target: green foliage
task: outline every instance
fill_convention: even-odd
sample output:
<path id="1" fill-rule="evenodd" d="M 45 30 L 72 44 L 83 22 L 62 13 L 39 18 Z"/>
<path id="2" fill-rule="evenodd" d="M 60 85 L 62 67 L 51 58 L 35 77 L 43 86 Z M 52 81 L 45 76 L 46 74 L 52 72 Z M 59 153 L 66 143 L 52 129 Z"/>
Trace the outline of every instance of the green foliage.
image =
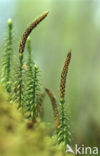
<path id="1" fill-rule="evenodd" d="M 30 37 L 29 36 L 27 40 L 27 44 L 28 58 L 27 63 L 25 71 L 25 90 L 23 102 L 23 106 L 24 112 L 26 117 L 33 120 L 35 112 L 37 105 L 38 98 L 40 89 L 39 84 L 39 79 L 38 77 L 39 69 L 37 65 L 34 65 L 33 60 L 32 62 L 31 49 Z"/>
<path id="2" fill-rule="evenodd" d="M 56 145 L 56 137 L 50 137 L 50 136 L 52 132 L 52 127 L 50 124 L 41 122 L 38 121 L 38 122 L 33 129 L 33 127 L 31 127 L 31 122 L 25 120 L 24 117 L 21 112 L 20 112 L 16 109 L 15 104 L 13 104 L 11 105 L 8 100 L 8 96 L 5 91 L 4 87 L 0 87 L 0 155 L 5 156 L 28 156 L 26 155 L 31 156 L 35 154 L 35 156 L 59 156 L 67 156 L 67 154 L 64 154 L 64 151 L 63 144 L 61 145 Z"/>
<path id="3" fill-rule="evenodd" d="M 65 122 L 65 118 L 64 107 L 64 101 L 62 98 L 60 101 L 60 124 L 58 134 L 58 141 L 59 143 L 64 142 L 66 146 L 66 139 L 65 141 L 66 137 L 66 132 L 65 128 L 66 128 Z"/>
<path id="4" fill-rule="evenodd" d="M 13 76 L 14 74 L 13 81 L 14 81 L 13 84 L 11 96 L 12 96 L 12 103 L 13 101 L 17 103 L 18 103 L 18 110 L 21 106 L 22 108 L 23 102 L 23 96 L 25 88 L 24 87 L 24 81 L 23 81 L 25 77 L 24 73 L 23 62 L 23 56 L 20 52 L 18 64 L 17 63 L 15 71 L 13 71 Z"/>
<path id="5" fill-rule="evenodd" d="M 40 84 L 39 77 L 40 79 L 39 72 L 39 68 L 34 62 L 32 59 L 32 54 L 31 43 L 29 35 L 33 28 L 35 28 L 37 24 L 47 16 L 48 12 L 45 12 L 43 15 L 38 18 L 27 28 L 22 37 L 19 48 L 19 61 L 15 71 L 11 72 L 11 67 L 13 66 L 11 58 L 13 53 L 12 46 L 13 45 L 12 40 L 12 22 L 10 19 L 8 22 L 8 32 L 9 32 L 7 41 L 2 61 L 3 63 L 2 82 L 4 82 L 7 90 L 11 97 L 10 97 L 12 104 L 12 108 L 14 103 L 18 104 L 17 105 L 17 109 L 15 104 L 15 109 L 22 112 L 22 116 L 20 120 L 19 125 L 16 129 L 15 136 L 19 136 L 21 140 L 21 146 L 23 146 L 23 153 L 25 149 L 29 150 L 35 150 L 34 146 L 39 143 L 39 142 L 42 137 L 43 145 L 43 149 L 45 145 L 48 148 L 46 144 L 44 139 L 48 138 L 52 141 L 54 139 L 50 139 L 50 135 L 46 134 L 46 124 L 41 122 L 40 118 L 43 116 L 42 109 L 42 104 L 44 97 L 44 93 L 40 93 Z M 50 148 L 52 149 L 51 150 L 49 154 L 47 149 L 47 152 L 50 156 L 52 152 L 53 154 L 57 153 L 55 149 L 54 144 L 56 145 L 57 141 L 57 137 L 58 138 L 58 142 L 63 148 L 63 153 L 65 156 L 64 150 L 66 146 L 66 144 L 70 144 L 70 136 L 71 138 L 69 126 L 70 125 L 69 118 L 66 114 L 64 110 L 64 99 L 60 99 L 60 108 L 58 112 L 58 106 L 56 102 L 56 99 L 53 94 L 49 89 L 46 89 L 47 92 L 52 102 L 52 108 L 53 106 L 55 124 L 57 134 L 54 143 L 49 144 L 49 146 L 54 146 Z M 27 61 L 24 60 L 24 51 L 26 40 L 27 42 L 27 50 L 28 54 Z M 26 143 L 23 143 L 23 133 L 24 131 L 26 136 L 28 135 L 24 141 Z M 65 84 L 60 87 L 64 86 L 61 90 L 63 95 L 65 91 Z M 66 76 L 66 72 L 62 78 L 65 78 L 61 82 L 65 83 Z M 32 132 L 28 132 L 28 128 L 34 130 L 34 135 Z M 14 126 L 10 125 L 7 130 L 10 129 L 12 130 Z M 28 123 L 24 122 L 24 117 L 28 119 L 27 122 L 30 122 Z M 64 68 L 64 72 L 66 71 L 66 67 L 68 67 L 68 65 L 66 66 L 65 64 Z M 23 132 L 19 130 L 20 129 L 23 124 L 23 129 L 22 127 Z M 32 148 L 30 149 L 30 146 L 25 146 L 30 143 Z M 11 81 L 14 81 L 13 86 L 11 85 Z M 40 142 L 40 147 L 42 148 L 42 144 Z M 38 142 L 35 141 L 34 143 L 34 137 L 37 141 Z M 38 133 L 40 133 L 40 130 L 43 134 L 44 135 Z M 13 137 L 16 141 L 16 137 L 13 136 Z M 41 125 L 44 126 L 42 130 Z M 34 136 L 36 135 L 41 137 L 38 137 L 40 138 Z M 11 113 L 11 118 L 12 116 L 12 111 Z M 21 122 L 23 119 L 23 123 Z M 35 130 L 35 126 L 37 126 L 36 128 Z M 29 139 L 28 141 L 28 137 L 30 137 Z M 44 148 L 44 152 L 46 151 Z M 20 141 L 19 139 L 18 144 Z M 45 141 L 48 142 L 48 140 Z M 47 132 L 48 133 L 48 129 Z"/>
<path id="6" fill-rule="evenodd" d="M 18 96 L 19 100 L 18 98 L 19 103 L 19 107 L 23 106 L 22 105 L 23 95 L 23 76 L 22 78 L 23 74 L 22 72 L 23 70 L 23 56 L 21 53 L 19 57 L 20 62 L 19 71 L 18 82 L 17 93 L 18 91 Z"/>
<path id="7" fill-rule="evenodd" d="M 70 123 L 70 119 L 68 114 L 66 113 L 65 108 L 65 99 L 64 101 L 66 86 L 66 81 L 68 70 L 69 65 L 71 58 L 71 51 L 69 51 L 65 60 L 63 68 L 61 73 L 60 86 L 60 107 L 58 112 L 58 110 L 56 102 L 56 99 L 52 92 L 48 89 L 46 89 L 46 91 L 50 97 L 54 112 L 55 120 L 56 130 L 58 138 L 58 142 L 59 144 L 62 143 L 64 144 L 65 148 L 66 151 L 66 144 L 69 144 L 70 146 L 71 142 L 71 136 Z"/>
<path id="8" fill-rule="evenodd" d="M 66 144 L 72 145 L 71 144 L 71 133 L 70 124 L 70 120 L 69 113 L 68 115 L 64 109 L 65 108 L 64 105 L 65 101 L 64 103 L 64 99 L 60 99 L 60 114 L 59 112 L 60 116 L 60 121 L 58 131 L 58 143 L 64 142 L 65 148 L 66 150 Z"/>
<path id="9" fill-rule="evenodd" d="M 6 86 L 7 91 L 10 93 L 11 91 L 11 75 L 12 63 L 11 63 L 13 52 L 13 42 L 12 44 L 13 40 L 12 35 L 12 30 L 13 26 L 12 21 L 10 18 L 8 21 L 8 36 L 6 40 L 5 39 L 5 44 L 2 49 L 2 58 L 1 62 L 2 60 L 1 70 L 2 68 L 1 73 L 1 82 L 5 84 Z"/>
<path id="10" fill-rule="evenodd" d="M 63 98 L 60 99 L 60 104 L 59 109 L 57 108 L 59 110 L 58 112 L 54 112 L 54 116 L 56 116 L 55 123 L 57 138 L 58 138 L 57 140 L 58 144 L 62 144 L 62 142 L 66 151 L 66 144 L 72 145 L 71 144 L 71 128 L 70 115 L 67 110 L 66 112 L 65 109 L 65 102 Z M 54 108 L 55 103 L 52 97 L 53 96 L 51 96 L 48 94 L 51 98 L 51 102 Z M 58 106 L 57 104 L 56 106 Z"/>
<path id="11" fill-rule="evenodd" d="M 31 67 L 29 68 L 33 68 L 32 67 L 34 64 L 32 60 L 32 52 L 31 41 L 30 36 L 28 36 L 27 41 L 27 46 L 28 58 L 27 64 Z M 32 70 L 33 69 L 31 69 L 31 70 Z"/>

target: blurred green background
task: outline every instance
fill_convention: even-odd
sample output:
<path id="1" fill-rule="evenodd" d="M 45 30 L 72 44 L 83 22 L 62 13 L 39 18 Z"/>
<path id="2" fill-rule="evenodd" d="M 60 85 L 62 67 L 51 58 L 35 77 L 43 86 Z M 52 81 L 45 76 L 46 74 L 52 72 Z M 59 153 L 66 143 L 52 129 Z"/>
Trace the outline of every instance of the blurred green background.
<path id="1" fill-rule="evenodd" d="M 68 76 L 66 87 L 66 105 L 71 105 L 72 127 L 73 139 L 75 143 L 94 145 L 99 145 L 100 141 L 100 1 L 98 0 L 35 0 L 0 0 L 0 46 L 5 37 L 7 30 L 7 22 L 8 18 L 12 18 L 14 25 L 14 37 L 15 35 L 17 45 L 18 45 L 22 34 L 26 27 L 38 16 L 45 11 L 49 9 L 49 14 L 47 18 L 32 32 L 31 37 L 32 41 L 33 57 L 36 63 L 40 67 L 43 86 L 51 89 L 59 100 L 59 86 L 60 76 L 64 61 L 68 51 L 71 49 L 72 51 L 72 58 L 69 71 Z M 48 121 L 53 122 L 53 117 L 51 105 L 48 97 L 46 97 L 44 105 L 45 109 L 45 120 Z"/>

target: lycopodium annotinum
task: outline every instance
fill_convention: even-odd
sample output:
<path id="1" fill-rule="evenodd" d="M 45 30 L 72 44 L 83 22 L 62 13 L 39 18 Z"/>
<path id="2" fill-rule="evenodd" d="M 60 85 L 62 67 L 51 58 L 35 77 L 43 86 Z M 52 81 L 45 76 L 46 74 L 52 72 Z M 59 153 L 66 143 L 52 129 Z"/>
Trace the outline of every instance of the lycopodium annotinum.
<path id="1" fill-rule="evenodd" d="M 66 82 L 68 70 L 71 58 L 71 51 L 68 52 L 70 53 L 68 53 L 66 58 L 64 64 L 61 75 L 60 84 L 60 123 L 58 137 L 58 141 L 59 143 L 64 142 L 65 146 L 66 149 L 66 145 L 67 143 L 70 144 L 71 138 L 71 134 L 69 128 L 69 124 L 68 122 L 69 118 L 66 113 L 65 108 L 65 96 Z"/>

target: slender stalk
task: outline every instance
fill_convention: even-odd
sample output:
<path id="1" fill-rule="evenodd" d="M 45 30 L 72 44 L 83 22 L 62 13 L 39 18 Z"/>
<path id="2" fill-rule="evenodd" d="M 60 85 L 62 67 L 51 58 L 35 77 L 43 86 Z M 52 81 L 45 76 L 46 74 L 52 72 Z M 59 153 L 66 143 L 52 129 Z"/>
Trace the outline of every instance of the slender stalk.
<path id="1" fill-rule="evenodd" d="M 12 49 L 12 21 L 10 18 L 8 21 L 8 66 L 7 79 L 7 86 L 6 87 L 8 92 L 10 93 L 11 91 L 11 58 L 13 50 Z"/>
<path id="2" fill-rule="evenodd" d="M 4 46 L 2 57 L 2 67 L 1 72 L 2 70 L 1 75 L 1 82 L 5 84 L 6 86 L 7 92 L 10 93 L 11 91 L 11 71 L 12 67 L 11 62 L 13 51 L 12 45 L 13 47 L 12 42 L 12 30 L 13 26 L 12 21 L 10 18 L 8 21 L 8 36 L 6 40 L 6 44 Z"/>
<path id="3" fill-rule="evenodd" d="M 57 105 L 56 99 L 54 95 L 50 90 L 51 89 L 45 88 L 45 90 L 50 98 L 51 101 L 54 114 L 55 124 L 56 129 L 58 129 L 59 125 L 59 115 Z"/>
<path id="4" fill-rule="evenodd" d="M 32 53 L 31 45 L 31 41 L 30 36 L 28 36 L 27 41 L 27 46 L 28 58 L 28 63 L 30 63 L 31 65 L 32 61 L 32 57 L 31 53 Z"/>
<path id="5" fill-rule="evenodd" d="M 36 107 L 37 107 L 38 94 L 39 88 L 38 90 L 39 85 L 38 80 L 38 69 L 37 65 L 34 65 L 34 75 L 33 88 L 33 105 L 32 110 L 33 108 L 32 112 L 33 110 L 33 115 L 32 120 L 34 120 L 35 112 Z"/>
<path id="6" fill-rule="evenodd" d="M 66 81 L 68 70 L 69 65 L 71 58 L 71 51 L 68 52 L 70 53 L 68 53 L 66 58 L 64 64 L 61 75 L 60 86 L 60 125 L 59 132 L 58 137 L 59 135 L 58 140 L 59 143 L 63 142 L 65 143 L 65 147 L 66 149 L 66 144 L 67 144 L 69 139 L 68 137 L 70 136 L 67 136 L 68 132 L 66 131 L 70 131 L 68 129 L 68 125 L 66 124 L 69 124 L 65 122 L 67 122 L 67 117 L 64 110 L 65 106 L 64 108 L 65 101 L 64 97 L 65 99 L 65 95 Z"/>
<path id="7" fill-rule="evenodd" d="M 22 97 L 23 99 L 22 94 L 23 94 L 22 91 L 22 83 L 23 79 L 22 75 L 23 61 L 23 54 L 26 42 L 27 39 L 29 35 L 36 26 L 47 16 L 48 12 L 43 13 L 41 16 L 40 16 L 30 25 L 28 27 L 23 34 L 20 42 L 19 49 L 19 59 L 20 63 L 19 72 L 19 88 L 18 86 L 19 90 L 19 107 L 22 106 L 22 99 L 23 101 Z M 35 95 L 35 90 L 34 92 L 34 97 Z M 30 49 L 29 50 L 30 52 Z"/>
<path id="8" fill-rule="evenodd" d="M 22 101 L 23 97 L 22 98 L 23 94 L 22 96 L 23 92 L 22 87 L 22 74 L 23 68 L 22 70 L 23 66 L 23 55 L 24 54 L 20 53 L 19 58 L 20 62 L 19 71 L 19 87 L 18 85 L 19 89 L 19 107 L 23 106 L 22 105 Z"/>

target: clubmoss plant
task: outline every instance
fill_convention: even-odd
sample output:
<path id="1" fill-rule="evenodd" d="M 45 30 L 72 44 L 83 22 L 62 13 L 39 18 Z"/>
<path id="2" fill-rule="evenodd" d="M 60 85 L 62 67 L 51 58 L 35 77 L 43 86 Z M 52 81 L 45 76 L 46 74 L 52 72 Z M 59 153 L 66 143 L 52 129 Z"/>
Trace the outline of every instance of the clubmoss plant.
<path id="1" fill-rule="evenodd" d="M 23 107 L 23 72 L 22 74 L 23 68 L 23 54 L 26 42 L 27 39 L 30 34 L 35 27 L 47 16 L 48 12 L 43 13 L 40 17 L 39 17 L 30 25 L 29 26 L 25 31 L 22 36 L 22 38 L 20 42 L 19 49 L 19 59 L 20 63 L 19 68 L 19 81 L 17 90 L 18 92 L 19 103 L 19 107 Z M 34 81 L 35 79 L 37 83 L 37 78 L 38 68 L 35 64 L 34 66 Z M 30 47 L 28 50 L 30 54 Z M 35 89 L 34 92 L 33 94 L 35 94 Z M 38 86 L 35 84 L 33 84 L 37 86 L 36 87 Z"/>
<path id="2" fill-rule="evenodd" d="M 69 122 L 69 118 L 66 113 L 64 103 L 65 105 L 65 95 L 66 81 L 68 70 L 69 65 L 71 58 L 71 50 L 67 55 L 67 56 L 65 60 L 64 66 L 62 70 L 60 84 L 60 124 L 58 136 L 58 141 L 59 143 L 64 142 L 65 144 L 65 148 L 66 146 L 66 144 L 70 144 L 71 140 L 71 135 L 69 127 L 70 126 L 68 120 Z"/>
<path id="3" fill-rule="evenodd" d="M 26 118 L 31 119 L 34 124 L 36 120 L 36 116 L 38 116 L 36 112 L 39 110 L 37 110 L 38 106 L 37 107 L 38 103 L 38 99 L 39 101 L 41 100 L 39 96 L 40 95 L 40 91 L 39 76 L 39 69 L 37 65 L 33 63 L 31 54 L 32 52 L 31 48 L 31 44 L 30 37 L 28 37 L 27 40 L 27 48 L 28 56 L 27 65 L 25 66 L 24 67 L 26 71 L 25 74 L 25 90 L 23 102 L 24 113 L 26 117 Z"/>
<path id="4" fill-rule="evenodd" d="M 32 62 L 32 58 L 31 54 L 32 50 L 31 49 L 31 45 L 30 36 L 28 36 L 27 41 L 27 46 L 28 58 L 26 66 L 25 64 L 23 65 L 25 72 L 25 89 L 23 102 L 24 112 L 27 118 L 32 118 L 31 116 L 32 108 L 31 108 L 34 104 L 33 105 L 34 98 L 33 100 L 34 96 L 33 98 L 34 94 L 33 96 L 34 88 L 34 82 L 33 78 L 34 80 L 34 74 L 33 76 L 34 70 L 33 68 L 34 64 Z"/>
<path id="5" fill-rule="evenodd" d="M 6 88 L 6 89 L 10 94 L 11 90 L 11 73 L 12 67 L 11 63 L 13 52 L 13 39 L 12 35 L 13 36 L 12 34 L 13 24 L 11 19 L 9 19 L 8 22 L 8 36 L 6 40 L 5 39 L 5 44 L 2 51 L 3 51 L 2 54 L 2 58 L 1 62 L 2 60 L 1 70 L 2 68 L 1 73 L 1 83 L 5 84 Z"/>
<path id="6" fill-rule="evenodd" d="M 59 143 L 64 143 L 65 148 L 66 150 L 66 144 L 69 144 L 70 146 L 71 142 L 71 137 L 70 122 L 70 118 L 69 114 L 65 111 L 65 95 L 66 81 L 68 70 L 69 65 L 71 58 L 71 50 L 67 55 L 66 59 L 65 60 L 64 66 L 62 70 L 60 84 L 60 104 L 58 109 L 58 107 L 55 96 L 54 95 L 50 90 L 51 89 L 46 88 L 45 90 L 50 98 L 52 105 L 54 113 L 55 121 L 55 125 L 58 138 L 58 143 L 61 144 Z"/>

